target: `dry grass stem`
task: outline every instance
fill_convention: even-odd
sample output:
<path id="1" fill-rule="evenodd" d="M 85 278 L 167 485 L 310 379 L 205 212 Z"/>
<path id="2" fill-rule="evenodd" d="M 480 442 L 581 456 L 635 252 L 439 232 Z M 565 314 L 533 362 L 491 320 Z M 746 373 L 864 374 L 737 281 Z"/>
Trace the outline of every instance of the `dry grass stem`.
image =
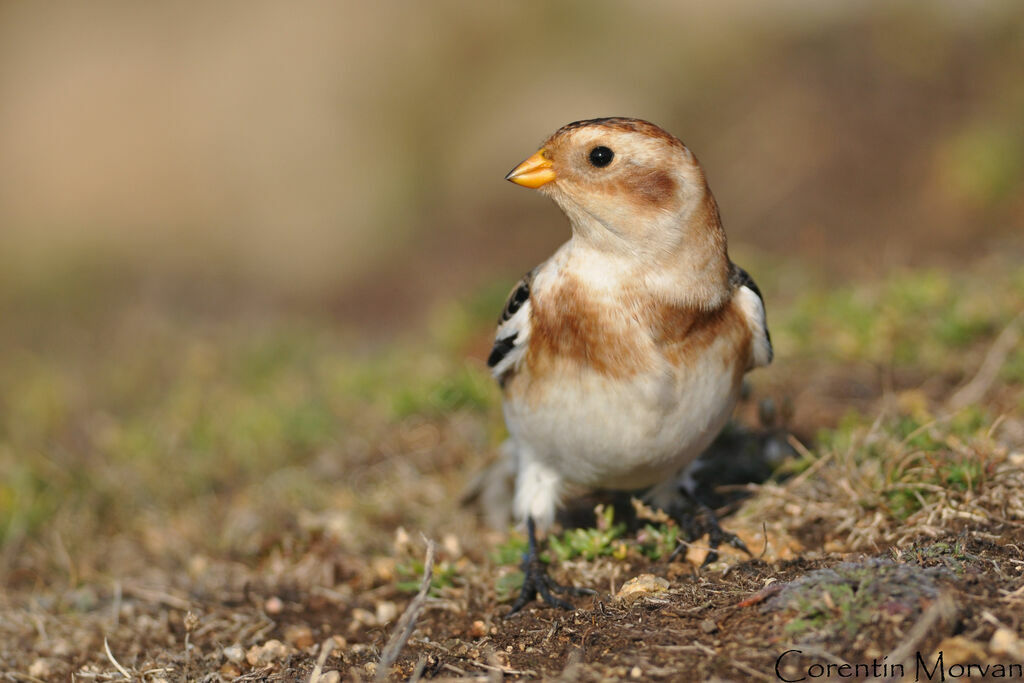
<path id="1" fill-rule="evenodd" d="M 322 673 L 323 667 L 328 657 L 334 648 L 335 642 L 333 637 L 324 641 L 321 646 L 321 650 L 317 659 L 316 664 L 309 678 L 309 683 L 319 683 Z"/>
<path id="2" fill-rule="evenodd" d="M 415 622 L 423 608 L 430 589 L 433 573 L 435 550 L 435 545 L 433 541 L 425 538 L 427 547 L 422 580 L 419 591 L 410 603 L 396 625 L 395 629 L 381 655 L 376 672 L 376 680 L 385 680 L 391 667 L 395 662 L 402 649 L 408 641 L 415 627 Z"/>
<path id="3" fill-rule="evenodd" d="M 131 680 L 132 678 L 128 672 L 117 660 L 112 653 L 108 642 L 107 638 L 104 638 L 104 648 L 106 656 L 111 663 L 127 680 Z"/>
<path id="4" fill-rule="evenodd" d="M 934 600 L 909 631 L 904 641 L 890 652 L 888 660 L 892 663 L 906 663 L 916 651 L 921 643 L 940 622 L 951 622 L 957 615 L 957 606 L 948 594 L 944 593 Z"/>
<path id="5" fill-rule="evenodd" d="M 1020 324 L 1024 321 L 1024 311 L 1015 317 L 1003 330 L 992 344 L 987 353 L 978 371 L 971 381 L 956 391 L 947 402 L 947 410 L 954 412 L 972 404 L 980 402 L 988 392 L 997 378 L 1010 353 L 1019 345 L 1021 338 Z"/>

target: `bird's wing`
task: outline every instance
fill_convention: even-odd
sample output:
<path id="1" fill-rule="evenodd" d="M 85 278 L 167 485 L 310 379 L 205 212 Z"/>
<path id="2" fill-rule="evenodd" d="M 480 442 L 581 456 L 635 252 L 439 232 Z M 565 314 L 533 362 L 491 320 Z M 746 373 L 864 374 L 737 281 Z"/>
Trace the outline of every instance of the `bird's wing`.
<path id="1" fill-rule="evenodd" d="M 525 353 L 530 335 L 530 317 L 531 311 L 530 292 L 535 269 L 524 276 L 514 288 L 507 299 L 499 320 L 494 344 L 487 361 L 493 375 L 501 382 L 509 372 L 515 369 Z"/>
<path id="2" fill-rule="evenodd" d="M 730 277 L 731 282 L 737 289 L 737 301 L 745 316 L 753 334 L 752 355 L 751 367 L 759 367 L 767 365 L 772 361 L 773 351 L 770 335 L 766 322 L 765 308 L 760 290 L 749 274 L 742 268 L 732 263 L 732 271 Z"/>

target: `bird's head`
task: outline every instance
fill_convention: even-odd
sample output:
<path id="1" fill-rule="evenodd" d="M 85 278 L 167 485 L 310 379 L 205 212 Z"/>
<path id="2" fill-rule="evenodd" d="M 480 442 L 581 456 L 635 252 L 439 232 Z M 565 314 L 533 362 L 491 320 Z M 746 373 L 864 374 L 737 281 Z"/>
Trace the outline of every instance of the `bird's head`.
<path id="1" fill-rule="evenodd" d="M 575 235 L 600 248 L 645 253 L 654 252 L 673 253 L 693 240 L 711 238 L 724 244 L 717 210 L 699 163 L 686 146 L 675 137 L 649 122 L 630 118 L 604 118 L 572 123 L 562 127 L 547 139 L 539 150 L 505 176 L 511 182 L 539 190 L 553 199 L 569 217 Z"/>

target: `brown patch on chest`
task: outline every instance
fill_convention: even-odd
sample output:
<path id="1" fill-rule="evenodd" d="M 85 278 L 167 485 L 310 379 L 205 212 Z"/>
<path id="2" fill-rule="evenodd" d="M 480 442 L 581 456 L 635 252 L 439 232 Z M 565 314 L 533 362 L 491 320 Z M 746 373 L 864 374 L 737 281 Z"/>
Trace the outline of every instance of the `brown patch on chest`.
<path id="1" fill-rule="evenodd" d="M 627 315 L 626 311 L 618 312 L 605 309 L 587 297 L 579 282 L 572 278 L 566 278 L 559 286 L 547 295 L 535 298 L 532 303 L 531 336 L 525 362 L 532 372 L 544 371 L 558 361 L 570 361 L 610 377 L 626 377 L 637 373 L 650 364 L 649 350 L 643 346 L 644 340 L 617 319 L 615 315 Z"/>
<path id="2" fill-rule="evenodd" d="M 747 370 L 752 350 L 752 334 L 742 312 L 734 301 L 730 300 L 721 307 L 709 311 L 688 307 L 665 305 L 658 308 L 655 314 L 652 328 L 657 345 L 668 360 L 677 367 L 688 366 L 708 359 L 707 352 L 717 342 L 719 357 L 715 359 L 727 365 L 734 363 L 740 375 Z"/>
<path id="3" fill-rule="evenodd" d="M 533 299 L 530 340 L 525 362 L 531 374 L 544 373 L 560 362 L 568 362 L 614 378 L 628 377 L 656 366 L 659 353 L 674 366 L 681 368 L 704 362 L 717 362 L 734 367 L 738 378 L 748 369 L 752 348 L 752 334 L 742 312 L 732 300 L 713 310 L 666 304 L 637 305 L 624 292 L 619 310 L 607 308 L 588 298 L 577 279 L 567 278 L 548 295 Z"/>

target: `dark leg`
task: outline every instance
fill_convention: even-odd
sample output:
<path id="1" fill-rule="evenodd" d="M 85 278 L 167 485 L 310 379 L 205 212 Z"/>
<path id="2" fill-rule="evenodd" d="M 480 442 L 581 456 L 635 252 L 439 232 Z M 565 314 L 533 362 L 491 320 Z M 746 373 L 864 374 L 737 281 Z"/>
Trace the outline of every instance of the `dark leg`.
<path id="1" fill-rule="evenodd" d="M 719 559 L 717 549 L 723 542 L 752 556 L 750 551 L 739 537 L 722 529 L 716 515 L 710 508 L 694 498 L 684 487 L 679 487 L 679 493 L 684 502 L 678 505 L 673 505 L 666 511 L 679 525 L 683 540 L 670 556 L 669 562 L 688 549 L 688 543 L 707 534 L 710 551 L 701 566 L 705 566 Z"/>
<path id="2" fill-rule="evenodd" d="M 561 585 L 555 582 L 548 576 L 545 566 L 540 560 L 537 545 L 535 524 L 532 518 L 527 518 L 528 542 L 528 551 L 524 557 L 522 567 L 524 574 L 523 585 L 519 596 L 506 616 L 511 616 L 520 610 L 527 604 L 538 597 L 549 605 L 572 611 L 574 606 L 565 600 L 555 597 L 552 593 L 575 595 L 591 595 L 596 592 L 589 589 Z"/>

